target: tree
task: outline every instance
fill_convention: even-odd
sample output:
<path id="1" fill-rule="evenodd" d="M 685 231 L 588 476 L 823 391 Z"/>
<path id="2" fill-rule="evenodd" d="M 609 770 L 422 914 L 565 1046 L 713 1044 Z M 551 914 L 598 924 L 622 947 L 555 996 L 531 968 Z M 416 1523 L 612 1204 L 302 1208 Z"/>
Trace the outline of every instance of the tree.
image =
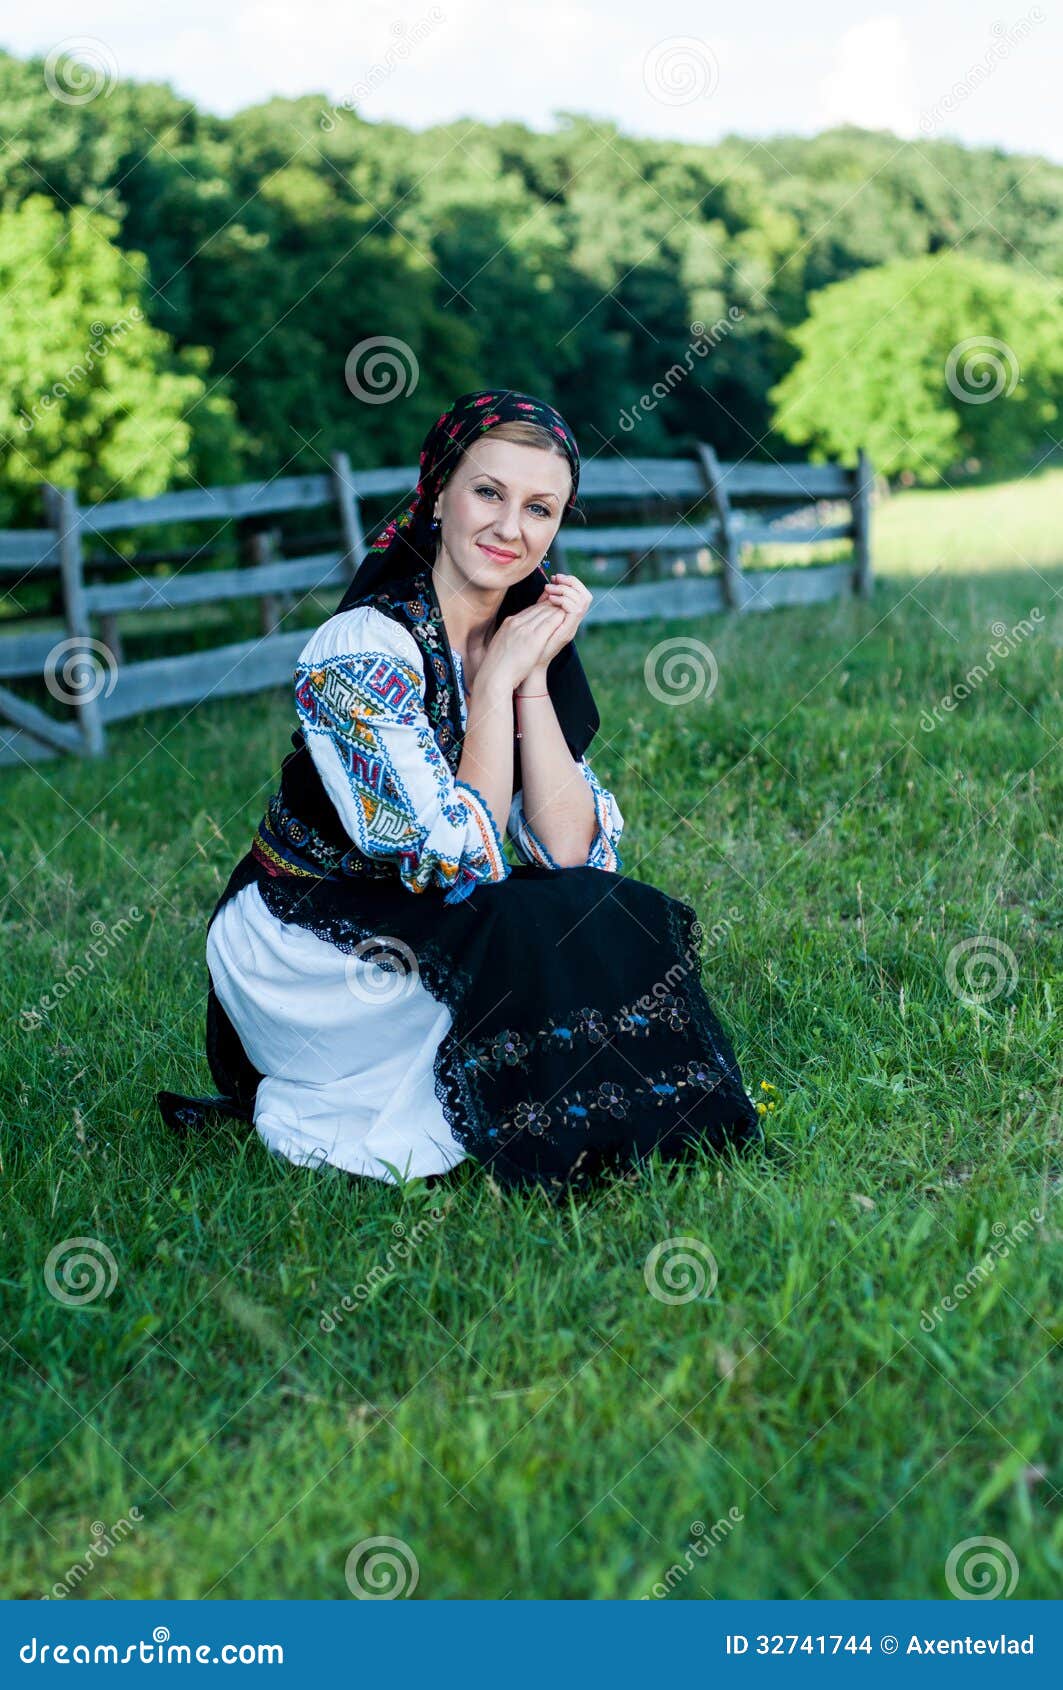
<path id="1" fill-rule="evenodd" d="M 877 469 L 888 475 L 909 471 L 918 479 L 933 482 L 972 458 L 1002 474 L 1026 466 L 1058 427 L 1063 398 L 1063 310 L 1056 287 L 1016 269 L 948 253 L 937 257 L 889 263 L 860 273 L 813 294 L 808 318 L 791 336 L 798 358 L 769 396 L 775 405 L 774 428 L 787 441 L 811 446 L 816 454 L 854 463 L 858 447 L 866 447 Z"/>
<path id="2" fill-rule="evenodd" d="M 120 251 L 113 241 L 118 227 L 106 216 L 75 210 L 66 214 L 41 194 L 0 215 L 0 292 L 4 297 L 4 383 L 0 395 L 0 522 L 40 520 L 39 486 L 43 479 L 74 487 L 86 502 L 132 494 L 151 495 L 193 479 L 225 480 L 236 469 L 237 433 L 232 402 L 209 385 L 207 352 L 199 348 L 176 354 L 167 336 L 149 323 L 147 265 L 142 254 Z"/>

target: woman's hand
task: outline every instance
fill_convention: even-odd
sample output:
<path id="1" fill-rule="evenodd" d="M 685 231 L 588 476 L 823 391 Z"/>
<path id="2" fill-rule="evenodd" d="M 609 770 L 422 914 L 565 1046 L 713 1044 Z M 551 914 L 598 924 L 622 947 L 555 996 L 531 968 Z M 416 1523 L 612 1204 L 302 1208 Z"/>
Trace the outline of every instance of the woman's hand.
<path id="1" fill-rule="evenodd" d="M 564 621 L 550 634 L 537 667 L 544 670 L 562 648 L 573 639 L 592 602 L 592 596 L 588 588 L 576 577 L 570 574 L 556 573 L 549 578 L 539 604 L 547 603 L 564 611 Z"/>
<path id="2" fill-rule="evenodd" d="M 473 685 L 485 692 L 495 689 L 510 696 L 533 670 L 543 670 L 553 654 L 552 643 L 567 620 L 564 606 L 552 603 L 545 595 L 536 603 L 505 618 L 490 640 Z"/>

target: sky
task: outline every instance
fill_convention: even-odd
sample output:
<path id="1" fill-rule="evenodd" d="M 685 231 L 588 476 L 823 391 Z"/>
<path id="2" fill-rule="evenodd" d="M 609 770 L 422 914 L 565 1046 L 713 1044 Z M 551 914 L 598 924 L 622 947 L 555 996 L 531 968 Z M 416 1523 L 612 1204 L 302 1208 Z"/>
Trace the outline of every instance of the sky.
<path id="1" fill-rule="evenodd" d="M 105 75 L 164 81 L 219 116 L 279 95 L 323 94 L 330 104 L 350 106 L 368 120 L 391 120 L 416 129 L 457 118 L 514 119 L 547 131 L 560 111 L 582 112 L 636 135 L 709 144 L 725 135 L 811 134 L 841 122 L 888 129 L 904 138 L 945 137 L 1063 160 L 1063 104 L 1056 85 L 1063 60 L 1062 1 L 909 0 L 861 9 L 840 0 L 776 0 L 745 6 L 711 7 L 698 0 L 534 0 L 243 0 L 44 0 L 33 5 L 0 0 L 0 44 L 22 57 L 64 47 Z"/>

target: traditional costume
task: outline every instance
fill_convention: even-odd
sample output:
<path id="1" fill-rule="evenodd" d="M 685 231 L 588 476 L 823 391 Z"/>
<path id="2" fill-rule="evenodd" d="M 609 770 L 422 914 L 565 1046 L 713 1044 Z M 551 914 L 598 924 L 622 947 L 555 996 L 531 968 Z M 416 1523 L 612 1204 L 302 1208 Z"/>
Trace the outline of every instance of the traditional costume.
<path id="1" fill-rule="evenodd" d="M 585 759 L 600 719 L 573 641 L 549 665 L 546 684 L 569 750 L 593 794 L 597 827 L 585 866 L 558 867 L 523 812 L 518 726 L 514 720 L 514 791 L 506 828 L 519 864 L 509 864 L 490 809 L 472 785 L 457 779 L 467 714 L 461 659 L 450 647 L 433 581 L 436 539 L 430 517 L 437 495 L 467 447 L 500 421 L 521 417 L 551 429 L 569 458 L 575 503 L 580 459 L 572 433 L 552 406 L 521 393 L 491 390 L 462 396 L 428 431 L 414 501 L 373 543 L 337 611 L 309 638 L 294 675 L 294 697 L 300 725 L 250 849 L 237 865 L 208 924 L 208 1061 L 222 1096 L 204 1100 L 159 1093 L 163 1117 L 178 1129 L 199 1123 L 211 1107 L 250 1120 L 269 1149 L 298 1164 L 325 1163 L 381 1180 L 443 1174 L 469 1157 L 504 1184 L 581 1185 L 608 1167 L 632 1167 L 656 1147 L 668 1158 L 758 1141 L 761 1129 L 732 1050 L 700 983 L 701 926 L 692 907 L 621 873 L 622 811 Z M 535 571 L 508 589 L 500 619 L 539 599 L 543 577 Z"/>

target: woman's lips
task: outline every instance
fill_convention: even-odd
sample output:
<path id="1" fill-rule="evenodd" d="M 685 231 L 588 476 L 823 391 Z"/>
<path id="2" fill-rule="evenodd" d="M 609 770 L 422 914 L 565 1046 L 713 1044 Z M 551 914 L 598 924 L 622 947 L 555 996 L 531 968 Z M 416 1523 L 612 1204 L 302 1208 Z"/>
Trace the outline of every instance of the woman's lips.
<path id="1" fill-rule="evenodd" d="M 502 563 L 516 562 L 517 554 L 506 552 L 489 546 L 481 542 L 476 542 L 480 547 L 490 557 L 495 561 Z"/>

